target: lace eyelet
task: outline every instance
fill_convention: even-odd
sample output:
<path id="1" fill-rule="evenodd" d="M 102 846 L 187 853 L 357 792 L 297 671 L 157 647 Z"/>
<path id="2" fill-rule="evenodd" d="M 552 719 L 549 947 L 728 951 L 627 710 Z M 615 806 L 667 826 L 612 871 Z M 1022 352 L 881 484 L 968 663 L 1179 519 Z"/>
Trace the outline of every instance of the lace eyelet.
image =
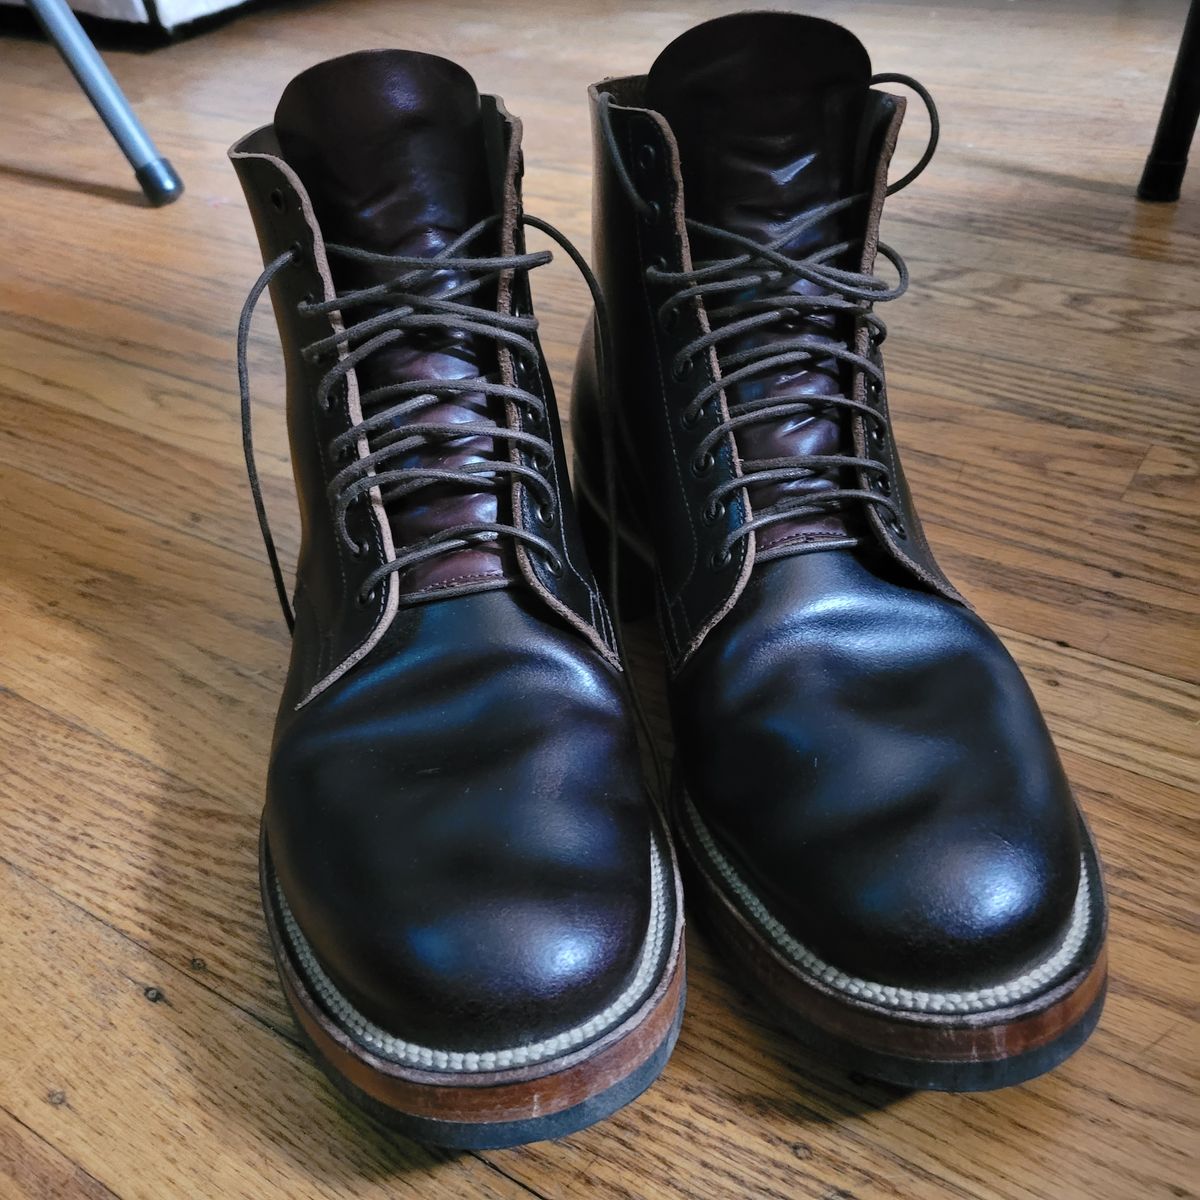
<path id="1" fill-rule="evenodd" d="M 680 420 L 680 425 L 683 430 L 690 431 L 695 428 L 699 421 L 702 414 L 700 410 L 690 412 L 686 409 L 681 413 Z"/>
<path id="2" fill-rule="evenodd" d="M 548 529 L 553 529 L 557 521 L 557 513 L 553 503 L 544 503 L 538 505 L 535 511 L 538 522 L 544 527 Z"/>
<path id="3" fill-rule="evenodd" d="M 698 477 L 701 477 L 708 474 L 715 462 L 713 455 L 709 452 L 705 452 L 692 458 L 691 465 L 692 473 Z"/>
<path id="4" fill-rule="evenodd" d="M 562 578 L 565 569 L 562 559 L 557 556 L 552 558 L 547 556 L 544 560 L 545 568 L 550 575 L 555 578 Z"/>
<path id="5" fill-rule="evenodd" d="M 286 197 L 281 189 L 276 188 L 269 193 L 269 200 L 273 208 L 280 213 L 286 211 L 287 206 Z"/>
<path id="6" fill-rule="evenodd" d="M 661 315 L 659 319 L 660 326 L 665 333 L 673 333 L 677 328 L 679 324 L 679 310 L 676 308 L 671 308 Z"/>
<path id="7" fill-rule="evenodd" d="M 657 224 L 661 217 L 662 212 L 661 207 L 657 201 L 648 201 L 646 207 L 642 211 L 641 215 L 644 222 L 649 225 Z"/>
<path id="8" fill-rule="evenodd" d="M 684 381 L 691 373 L 694 368 L 694 361 L 690 356 L 681 360 L 677 360 L 672 363 L 671 372 L 672 377 L 675 381 L 680 382 Z"/>
<path id="9" fill-rule="evenodd" d="M 885 523 L 894 535 L 901 540 L 907 540 L 908 535 L 906 530 L 899 520 L 894 517 L 889 517 Z"/>
<path id="10" fill-rule="evenodd" d="M 378 594 L 377 588 L 372 588 L 371 591 L 365 594 L 359 591 L 356 596 L 356 604 L 361 608 L 365 608 L 375 602 Z"/>
<path id="11" fill-rule="evenodd" d="M 718 549 L 711 554 L 708 561 L 711 569 L 715 571 L 719 571 L 728 567 L 732 561 L 732 556 L 729 551 Z"/>
<path id="12" fill-rule="evenodd" d="M 648 277 L 651 270 L 657 271 L 661 273 L 667 273 L 670 269 L 666 258 L 662 255 L 658 255 L 651 259 L 648 267 L 645 273 Z"/>
<path id="13" fill-rule="evenodd" d="M 717 502 L 707 504 L 702 511 L 702 521 L 707 526 L 715 525 L 725 514 L 726 510 L 726 504 L 722 501 L 715 501 Z"/>
<path id="14" fill-rule="evenodd" d="M 368 543 L 364 541 L 359 541 L 352 553 L 352 557 L 356 559 L 362 559 L 369 553 L 370 547 Z"/>
<path id="15" fill-rule="evenodd" d="M 531 454 L 531 462 L 534 468 L 539 472 L 543 474 L 547 473 L 553 465 L 553 461 L 552 456 L 543 451 L 535 449 Z"/>
<path id="16" fill-rule="evenodd" d="M 652 144 L 647 142 L 642 144 L 638 149 L 637 154 L 637 162 L 638 166 L 642 172 L 647 173 L 653 170 L 657 162 L 657 153 L 656 149 Z"/>

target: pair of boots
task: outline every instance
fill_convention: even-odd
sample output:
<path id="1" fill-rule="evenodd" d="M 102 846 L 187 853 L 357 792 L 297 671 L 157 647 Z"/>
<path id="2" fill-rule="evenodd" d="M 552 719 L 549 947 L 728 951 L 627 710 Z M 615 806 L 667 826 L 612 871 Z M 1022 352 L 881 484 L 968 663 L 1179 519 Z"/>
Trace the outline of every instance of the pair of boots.
<path id="1" fill-rule="evenodd" d="M 520 124 L 451 61 L 403 50 L 355 54 L 308 69 L 286 88 L 273 120 L 232 150 L 268 265 L 242 317 L 241 356 L 253 303 L 269 284 L 288 368 L 288 425 L 303 528 L 294 595 L 289 599 L 252 481 L 294 647 L 271 755 L 261 847 L 262 893 L 286 997 L 324 1069 L 343 1090 L 389 1123 L 430 1143 L 485 1148 L 562 1135 L 606 1116 L 641 1092 L 662 1070 L 679 1031 L 684 1001 L 683 898 L 672 839 L 679 850 L 690 904 L 743 984 L 788 1028 L 849 1067 L 904 1086 L 967 1091 L 1019 1082 L 1057 1065 L 1086 1039 L 1103 1005 L 1105 906 L 1099 862 L 1034 699 L 1009 654 L 936 567 L 911 502 L 891 435 L 876 304 L 904 291 L 903 262 L 877 239 L 883 198 L 916 175 L 886 182 L 905 101 L 878 87 L 862 44 L 837 24 L 784 13 L 745 13 L 705 23 L 672 42 L 647 73 L 594 86 L 596 312 L 580 352 L 573 402 L 575 498 L 526 277 L 550 256 L 526 251 L 520 198 Z M 664 815 L 647 794 L 618 621 L 654 599 L 661 627 L 677 753 Z M 899 271 L 899 285 L 872 273 L 880 253 Z"/>

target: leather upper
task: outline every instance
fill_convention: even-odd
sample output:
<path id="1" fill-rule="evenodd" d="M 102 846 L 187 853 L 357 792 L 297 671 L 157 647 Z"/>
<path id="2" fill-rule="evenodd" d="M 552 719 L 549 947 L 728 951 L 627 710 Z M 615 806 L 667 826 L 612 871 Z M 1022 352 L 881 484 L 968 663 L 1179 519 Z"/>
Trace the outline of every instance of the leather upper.
<path id="1" fill-rule="evenodd" d="M 580 1025 L 611 1004 L 635 976 L 649 926 L 653 826 L 612 630 L 582 548 L 548 374 L 469 333 L 399 340 L 359 362 L 323 409 L 315 397 L 328 363 L 311 363 L 302 349 L 339 328 L 339 314 L 302 313 L 304 298 L 330 298 L 399 273 L 395 268 L 340 260 L 325 249 L 334 242 L 381 253 L 432 254 L 478 218 L 500 213 L 496 246 L 471 248 L 472 255 L 521 253 L 519 127 L 456 66 L 424 55 L 388 51 L 346 56 L 306 72 L 284 94 L 275 126 L 253 133 L 232 150 L 267 263 L 294 249 L 270 285 L 288 372 L 288 425 L 302 524 L 292 656 L 272 749 L 264 820 L 271 864 L 296 922 L 335 988 L 370 1021 L 410 1043 L 456 1052 L 519 1046 Z M 558 501 L 552 525 L 538 516 L 539 498 L 521 486 L 431 489 L 391 498 L 378 487 L 348 508 L 348 520 L 361 552 L 348 551 L 335 531 L 329 485 L 343 465 L 329 444 L 363 418 L 358 398 L 389 383 L 479 377 L 526 389 L 547 403 L 538 431 L 554 453 L 539 465 Z M 476 517 L 536 528 L 561 556 L 563 571 L 498 542 L 448 552 L 359 598 L 364 579 L 422 533 Z M 440 406 L 443 420 L 489 421 L 498 428 L 525 429 L 532 419 L 512 406 L 466 391 Z M 446 466 L 526 451 L 478 436 L 418 448 L 422 466 Z M 473 299 L 505 312 L 530 313 L 529 286 L 519 277 Z"/>
<path id="2" fill-rule="evenodd" d="M 872 187 L 866 156 L 850 132 L 866 125 L 871 65 L 860 42 L 831 22 L 805 32 L 805 70 L 796 72 L 796 27 L 788 14 L 760 13 L 707 22 L 680 36 L 659 55 L 645 81 L 645 106 L 665 117 L 678 150 L 688 217 L 768 243 L 784 233 L 798 213 Z M 853 450 L 848 424 L 835 411 L 814 405 L 804 415 L 745 426 L 735 435 L 740 458 L 759 461 L 794 455 L 841 455 Z M 824 358 L 755 377 L 725 389 L 728 404 L 800 396 L 819 399 L 847 392 L 854 380 L 834 359 Z M 775 524 L 757 536 L 759 553 L 792 544 L 843 540 L 857 531 L 856 510 L 829 508 Z M 787 240 L 781 249 L 794 255 L 823 244 L 861 238 L 868 216 L 866 205 L 828 217 Z M 750 332 L 723 344 L 723 354 L 776 342 L 801 333 L 851 332 L 852 324 L 825 316 L 781 322 L 764 332 Z M 748 489 L 753 509 L 825 489 L 848 478 L 849 472 L 818 472 L 805 481 L 762 484 Z M 729 248 L 699 234 L 688 238 L 693 258 L 728 257 Z M 820 288 L 801 278 L 786 289 L 797 294 L 820 294 Z M 857 268 L 862 255 L 842 254 L 839 265 Z M 891 114 L 882 111 L 872 125 L 887 124 Z M 752 40 L 741 36 L 748 22 L 754 33 Z"/>
<path id="3" fill-rule="evenodd" d="M 275 870 L 297 921 L 339 989 L 372 1021 L 406 1040 L 449 1050 L 482 1050 L 535 1041 L 584 1022 L 608 1005 L 632 976 L 647 935 L 650 907 L 650 819 L 624 690 L 616 673 L 573 632 L 546 618 L 536 600 L 524 591 L 506 589 L 404 608 L 379 647 L 344 680 L 296 711 L 285 693 L 268 775 L 266 830 Z"/>
<path id="4" fill-rule="evenodd" d="M 274 127 L 282 155 L 303 179 L 326 241 L 391 255 L 434 255 L 496 209 L 489 176 L 481 101 L 471 77 L 453 62 L 427 55 L 387 52 L 355 54 L 352 70 L 343 58 L 321 63 L 298 75 L 286 88 L 276 109 Z M 465 379 L 497 371 L 496 345 L 485 338 L 438 330 L 420 341 L 406 337 L 369 355 L 355 371 L 361 392 L 410 379 Z M 401 545 L 470 520 L 496 521 L 499 511 L 494 491 L 434 486 L 388 512 L 395 543 Z M 495 541 L 452 551 L 408 569 L 401 585 L 406 592 L 513 573 L 515 565 Z M 403 465 L 460 467 L 496 453 L 491 439 L 471 438 L 416 450 Z M 485 396 L 465 391 L 422 410 L 423 420 L 495 423 Z M 381 283 L 398 272 L 384 265 L 332 258 L 330 271 L 339 292 Z M 427 293 L 465 282 L 462 272 L 444 271 Z M 357 320 L 384 310 L 370 305 L 351 314 Z M 487 247 L 473 246 L 474 253 L 499 252 L 498 240 Z"/>
<path id="5" fill-rule="evenodd" d="M 1012 978 L 1053 949 L 1070 918 L 1079 881 L 1081 834 L 1069 788 L 1040 712 L 1019 670 L 996 636 L 968 609 L 907 585 L 879 556 L 832 549 L 761 564 L 730 617 L 685 666 L 671 688 L 678 780 L 772 912 L 808 947 L 846 973 L 889 984 L 937 989 L 987 986 Z"/>
<path id="6" fill-rule="evenodd" d="M 1049 951 L 1065 932 L 1078 891 L 1085 833 L 1037 703 L 1005 648 L 941 574 L 920 529 L 887 419 L 887 388 L 867 387 L 862 372 L 819 359 L 725 390 L 689 428 L 683 409 L 748 341 L 723 342 L 681 380 L 668 369 L 679 347 L 712 325 L 703 300 L 693 301 L 670 328 L 657 315 L 669 289 L 646 278 L 648 268 L 686 269 L 715 252 L 685 217 L 768 241 L 806 209 L 864 190 L 867 202 L 808 228 L 801 251 L 851 241 L 844 265 L 869 270 L 903 102 L 869 88 L 870 64 L 858 41 L 830 22 L 788 14 L 752 13 L 717 19 L 685 34 L 663 52 L 647 77 L 609 80 L 591 89 L 597 157 L 594 221 L 597 265 L 614 319 L 614 409 L 625 542 L 652 557 L 670 671 L 669 696 L 677 749 L 675 779 L 728 859 L 792 936 L 842 971 L 901 988 L 971 988 L 1009 980 Z M 727 565 L 710 559 L 729 531 L 780 497 L 770 486 L 735 493 L 718 520 L 704 506 L 713 485 L 741 478 L 742 462 L 810 454 L 869 455 L 887 466 L 898 524 L 864 503 L 778 523 L 740 541 Z M 574 423 L 578 485 L 594 504 L 603 496 L 598 428 L 603 400 L 589 336 L 577 367 Z M 701 480 L 688 470 L 697 446 L 739 402 L 787 395 L 814 398 L 804 416 L 732 431 Z M 846 337 L 862 356 L 878 356 L 865 321 L 807 318 L 752 337 L 794 336 L 796 323 Z M 609 93 L 612 136 L 644 207 L 631 203 L 604 137 L 600 93 Z M 871 475 L 854 469 L 784 486 L 797 490 L 872 485 Z M 880 416 L 871 422 L 820 403 L 833 393 L 869 403 Z"/>

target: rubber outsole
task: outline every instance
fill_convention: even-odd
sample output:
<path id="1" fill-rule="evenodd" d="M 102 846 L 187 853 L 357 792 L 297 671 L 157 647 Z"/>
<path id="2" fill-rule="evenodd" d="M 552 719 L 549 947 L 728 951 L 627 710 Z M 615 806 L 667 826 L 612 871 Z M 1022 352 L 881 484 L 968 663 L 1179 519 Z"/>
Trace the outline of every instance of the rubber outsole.
<path id="1" fill-rule="evenodd" d="M 1016 1007 L 959 1017 L 892 1014 L 853 998 L 837 996 L 791 965 L 755 931 L 705 863 L 679 812 L 675 827 L 691 917 L 776 1024 L 824 1058 L 859 1074 L 907 1089 L 958 1092 L 988 1091 L 1023 1083 L 1059 1066 L 1083 1045 L 1097 1025 L 1104 1006 L 1107 987 L 1105 948 L 1106 909 L 1099 866 L 1087 829 L 1089 867 L 1099 888 L 1097 917 L 1076 969 L 1058 986 Z M 863 1034 L 858 1040 L 844 1032 L 857 1027 Z M 905 1047 L 909 1052 L 892 1052 L 889 1043 Z M 914 1045 L 928 1053 L 912 1053 Z"/>
<path id="2" fill-rule="evenodd" d="M 260 885 L 271 945 L 281 984 L 303 1041 L 334 1088 L 382 1124 L 424 1143 L 462 1150 L 498 1149 L 563 1137 L 598 1122 L 637 1098 L 662 1072 L 678 1038 L 683 1016 L 686 992 L 679 877 L 672 856 L 674 929 L 658 983 L 636 1013 L 617 1029 L 589 1044 L 534 1067 L 484 1073 L 411 1069 L 378 1059 L 367 1047 L 359 1045 L 320 1004 L 291 953 L 282 929 L 264 830 L 260 848 Z M 487 1111 L 486 1121 L 453 1116 L 455 1110 L 475 1116 Z M 408 1108 L 388 1102 L 398 1096 Z"/>

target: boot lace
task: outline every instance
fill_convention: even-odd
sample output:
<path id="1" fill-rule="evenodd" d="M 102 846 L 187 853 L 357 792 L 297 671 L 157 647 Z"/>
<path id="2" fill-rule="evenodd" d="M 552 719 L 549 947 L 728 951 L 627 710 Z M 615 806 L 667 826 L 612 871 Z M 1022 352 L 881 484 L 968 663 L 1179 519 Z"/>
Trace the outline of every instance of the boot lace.
<path id="1" fill-rule="evenodd" d="M 899 279 L 892 284 L 875 275 L 834 265 L 850 251 L 862 248 L 863 237 L 825 245 L 797 258 L 784 250 L 810 227 L 870 199 L 865 191 L 802 212 L 768 243 L 685 216 L 685 228 L 711 245 L 727 247 L 729 256 L 696 261 L 690 271 L 670 271 L 657 264 L 645 269 L 646 280 L 670 289 L 655 315 L 665 330 L 673 327 L 681 308 L 697 300 L 704 304 L 710 330 L 681 347 L 671 362 L 672 377 L 681 382 L 694 370 L 698 357 L 713 348 L 717 354 L 721 377 L 699 389 L 679 416 L 684 426 L 694 426 L 707 406 L 726 389 L 770 373 L 832 362 L 855 369 L 866 378 L 866 397 L 879 396 L 885 380 L 879 349 L 886 336 L 886 325 L 873 311 L 875 304 L 898 298 L 908 287 L 908 269 L 899 254 L 881 241 L 877 251 L 895 267 Z M 808 481 L 832 471 L 857 470 L 867 474 L 869 487 L 833 486 L 755 508 L 752 517 L 731 529 L 710 563 L 716 570 L 730 563 L 734 546 L 754 531 L 779 522 L 856 502 L 875 506 L 898 537 L 908 536 L 893 491 L 890 466 L 873 456 L 814 454 L 741 460 L 741 475 L 711 488 L 701 515 L 710 525 L 724 516 L 728 497 L 746 487 Z M 690 469 L 701 478 L 713 468 L 715 451 L 726 437 L 750 425 L 805 417 L 822 407 L 858 414 L 865 420 L 868 449 L 882 449 L 888 423 L 886 415 L 869 400 L 842 395 L 772 397 L 728 404 L 726 414 L 697 446 Z M 888 196 L 911 184 L 927 166 L 936 148 L 940 126 L 936 107 L 925 87 L 907 75 L 887 74 L 873 77 L 871 84 L 894 82 L 910 87 L 923 100 L 930 117 L 930 140 L 915 167 L 885 190 Z M 648 216 L 655 207 L 639 193 L 622 158 L 609 111 L 614 98 L 607 92 L 600 96 L 600 125 L 615 172 L 635 211 Z M 857 329 L 860 322 L 868 328 L 868 353 L 859 354 L 851 338 L 834 336 L 835 325 Z M 721 350 L 722 345 L 751 333 L 774 333 L 762 344 Z"/>
<path id="2" fill-rule="evenodd" d="M 386 506 L 432 485 L 454 485 L 472 493 L 517 478 L 537 496 L 542 524 L 551 525 L 557 518 L 556 491 L 547 474 L 555 449 L 546 436 L 493 423 L 422 420 L 422 412 L 450 395 L 466 393 L 499 399 L 524 409 L 528 427 L 545 430 L 549 425 L 545 402 L 532 392 L 485 375 L 460 379 L 423 379 L 395 382 L 363 392 L 360 397 L 365 417 L 332 439 L 329 448 L 334 459 L 345 464 L 328 483 L 338 536 L 354 555 L 366 554 L 367 547 L 354 539 L 346 519 L 351 506 L 378 487 Z M 541 355 L 533 339 L 537 318 L 498 311 L 473 302 L 506 272 L 525 272 L 552 261 L 549 250 L 511 255 L 472 255 L 470 246 L 496 230 L 500 216 L 483 219 L 433 256 L 385 255 L 346 245 L 326 244 L 328 256 L 395 272 L 395 276 L 373 286 L 345 291 L 328 300 L 304 300 L 297 306 L 301 316 L 341 314 L 341 327 L 302 349 L 307 361 L 329 365 L 317 387 L 315 401 L 326 412 L 334 405 L 339 384 L 370 354 L 412 335 L 463 334 L 488 339 L 537 371 Z M 368 573 L 359 598 L 364 604 L 387 578 L 432 557 L 481 542 L 506 538 L 543 557 L 551 573 L 560 574 L 564 565 L 554 545 L 534 532 L 507 521 L 478 521 L 449 526 L 399 549 L 394 558 Z M 243 440 L 248 477 L 269 563 L 288 629 L 294 629 L 294 616 L 265 508 L 254 456 L 247 354 L 250 324 L 257 302 L 279 272 L 301 258 L 295 246 L 267 265 L 247 296 L 238 326 L 238 360 Z M 454 467 L 399 465 L 422 448 L 472 438 L 485 438 L 527 451 L 531 465 L 495 456 Z M 556 228 L 526 215 L 522 223 L 542 230 L 564 248 L 585 274 L 595 298 L 600 292 L 580 256 Z M 460 278 L 433 294 L 426 294 L 439 275 L 452 272 Z M 370 313 L 354 323 L 345 318 L 369 305 Z M 365 438 L 368 453 L 356 453 Z"/>

